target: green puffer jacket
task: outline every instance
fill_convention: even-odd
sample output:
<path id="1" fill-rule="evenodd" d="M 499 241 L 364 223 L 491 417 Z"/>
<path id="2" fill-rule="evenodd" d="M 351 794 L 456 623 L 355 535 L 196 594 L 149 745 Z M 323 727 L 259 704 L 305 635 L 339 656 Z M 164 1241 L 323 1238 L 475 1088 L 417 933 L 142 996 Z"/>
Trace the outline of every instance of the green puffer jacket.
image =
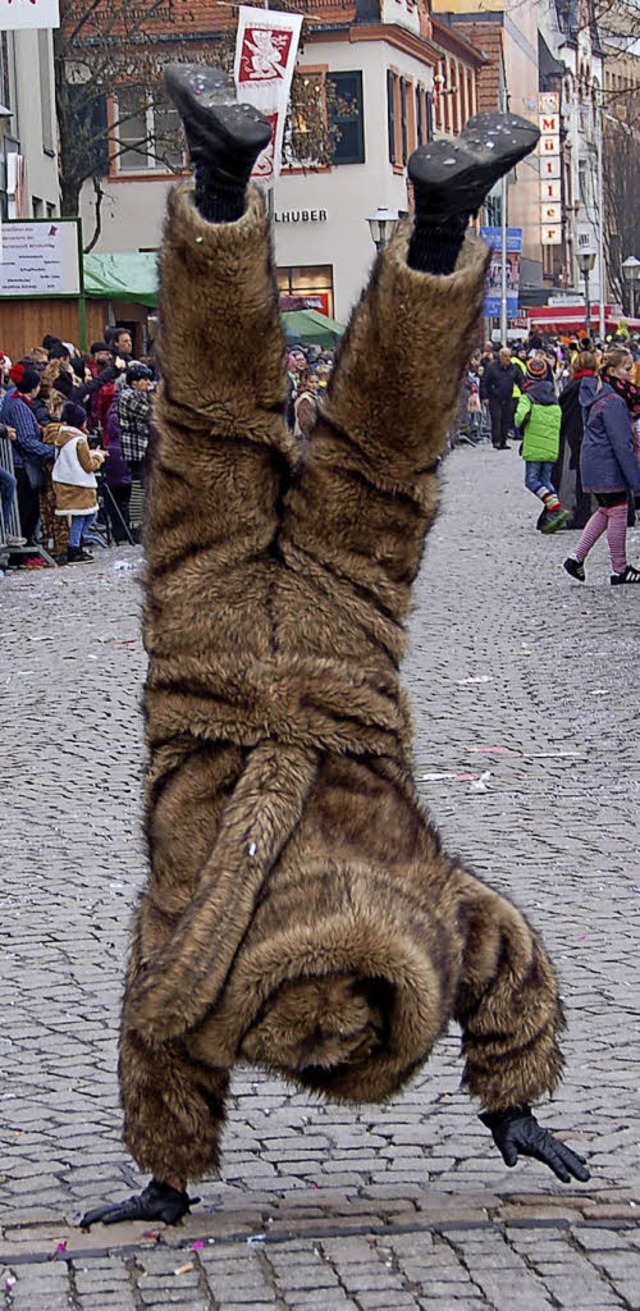
<path id="1" fill-rule="evenodd" d="M 562 412 L 557 400 L 552 383 L 548 381 L 533 383 L 519 398 L 514 420 L 516 428 L 524 425 L 524 433 L 522 453 L 524 460 L 555 463 L 559 452 L 559 441 Z"/>

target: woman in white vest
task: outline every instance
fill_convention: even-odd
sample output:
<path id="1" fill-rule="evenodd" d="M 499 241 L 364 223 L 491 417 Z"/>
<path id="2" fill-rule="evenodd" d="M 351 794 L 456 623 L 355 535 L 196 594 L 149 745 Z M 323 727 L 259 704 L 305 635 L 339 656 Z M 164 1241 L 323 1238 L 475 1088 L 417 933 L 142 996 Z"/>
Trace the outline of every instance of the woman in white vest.
<path id="1" fill-rule="evenodd" d="M 83 549 L 83 543 L 96 521 L 98 508 L 96 471 L 100 469 L 108 453 L 102 450 L 91 451 L 86 436 L 86 411 L 80 406 L 69 401 L 64 408 L 60 425 L 54 439 L 56 457 L 52 477 L 56 500 L 56 515 L 68 517 L 70 521 L 69 542 L 67 555 L 68 563 L 85 562 L 92 560 L 92 556 Z"/>

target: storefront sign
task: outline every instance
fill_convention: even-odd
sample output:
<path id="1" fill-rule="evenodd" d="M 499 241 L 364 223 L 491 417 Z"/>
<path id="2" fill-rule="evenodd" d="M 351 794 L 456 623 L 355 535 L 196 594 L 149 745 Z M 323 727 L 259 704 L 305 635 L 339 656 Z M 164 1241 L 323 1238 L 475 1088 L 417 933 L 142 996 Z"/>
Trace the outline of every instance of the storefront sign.
<path id="1" fill-rule="evenodd" d="M 54 219 L 45 221 L 29 220 L 10 221 L 3 224 L 3 258 L 0 264 L 0 297 L 76 296 L 81 290 L 78 221 Z"/>
<path id="2" fill-rule="evenodd" d="M 0 31 L 46 28 L 56 28 L 60 27 L 59 10 L 59 0 L 0 0 Z"/>
<path id="3" fill-rule="evenodd" d="M 240 100 L 253 105 L 269 119 L 272 127 L 272 138 L 265 150 L 259 156 L 251 176 L 254 180 L 270 186 L 280 171 L 285 120 L 290 94 L 292 76 L 296 62 L 302 15 L 287 12 L 253 8 L 241 5 L 239 9 L 239 17 L 235 51 L 234 74 Z"/>
<path id="4" fill-rule="evenodd" d="M 557 245 L 562 243 L 562 228 L 560 138 L 560 109 L 559 96 L 554 93 L 543 93 L 538 97 L 539 125 L 541 134 L 538 153 L 540 161 L 541 241 L 542 245 Z"/>
<path id="5" fill-rule="evenodd" d="M 276 211 L 274 214 L 274 219 L 276 223 L 314 223 L 327 221 L 327 211 L 324 209 L 315 209 L 311 210 L 298 210 Z"/>

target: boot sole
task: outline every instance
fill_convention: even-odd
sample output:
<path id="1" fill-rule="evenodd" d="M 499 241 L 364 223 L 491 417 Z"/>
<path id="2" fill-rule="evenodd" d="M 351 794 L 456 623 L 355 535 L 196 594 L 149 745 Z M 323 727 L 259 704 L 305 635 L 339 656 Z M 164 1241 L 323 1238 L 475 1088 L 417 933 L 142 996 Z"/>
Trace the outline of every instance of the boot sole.
<path id="1" fill-rule="evenodd" d="M 171 64 L 166 66 L 164 77 L 166 91 L 184 121 L 204 135 L 204 141 L 214 139 L 216 144 L 226 150 L 254 155 L 264 149 L 272 135 L 271 125 L 265 117 L 251 105 L 237 102 L 234 82 L 228 75 L 222 73 L 219 78 L 212 76 L 219 71 L 196 65 Z"/>
<path id="2" fill-rule="evenodd" d="M 438 140 L 419 147 L 408 160 L 408 175 L 415 186 L 427 192 L 433 191 L 433 213 L 452 214 L 477 210 L 488 192 L 497 181 L 535 148 L 540 135 L 538 128 L 527 120 L 514 115 L 479 114 L 469 121 L 458 138 L 452 141 Z"/>

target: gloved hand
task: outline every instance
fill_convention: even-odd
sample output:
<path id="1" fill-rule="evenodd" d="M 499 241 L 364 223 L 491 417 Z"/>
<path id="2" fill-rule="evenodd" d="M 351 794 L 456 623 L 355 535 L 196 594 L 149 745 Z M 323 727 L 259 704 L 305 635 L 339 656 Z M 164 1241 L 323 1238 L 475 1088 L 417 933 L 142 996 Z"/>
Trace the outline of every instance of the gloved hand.
<path id="1" fill-rule="evenodd" d="M 533 1157 L 547 1165 L 562 1182 L 569 1183 L 572 1177 L 582 1182 L 589 1181 L 590 1175 L 583 1158 L 557 1139 L 540 1125 L 528 1106 L 493 1112 L 484 1112 L 478 1117 L 490 1130 L 496 1145 L 500 1151 L 507 1166 L 512 1167 L 516 1165 L 519 1154 Z"/>
<path id="2" fill-rule="evenodd" d="M 175 1225 L 189 1210 L 191 1205 L 200 1198 L 190 1198 L 187 1193 L 153 1179 L 140 1194 L 131 1196 L 125 1202 L 104 1205 L 88 1212 L 83 1216 L 80 1222 L 81 1227 L 87 1228 L 95 1223 L 112 1224 L 128 1220 L 159 1220 L 169 1225 Z"/>

